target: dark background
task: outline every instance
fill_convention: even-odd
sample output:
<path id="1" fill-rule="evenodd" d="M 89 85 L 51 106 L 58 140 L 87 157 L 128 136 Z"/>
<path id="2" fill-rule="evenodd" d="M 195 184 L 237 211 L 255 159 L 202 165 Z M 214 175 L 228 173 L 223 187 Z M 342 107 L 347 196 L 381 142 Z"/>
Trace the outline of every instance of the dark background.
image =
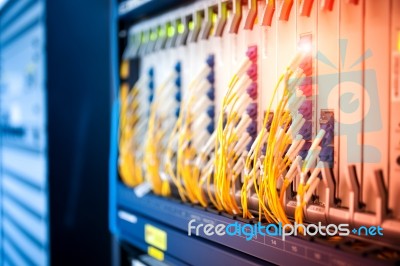
<path id="1" fill-rule="evenodd" d="M 46 14 L 47 34 L 48 122 L 50 221 L 50 257 L 51 265 L 111 265 L 111 241 L 108 229 L 108 167 L 111 101 L 113 100 L 111 90 L 110 32 L 112 5 L 112 0 L 48 0 Z"/>

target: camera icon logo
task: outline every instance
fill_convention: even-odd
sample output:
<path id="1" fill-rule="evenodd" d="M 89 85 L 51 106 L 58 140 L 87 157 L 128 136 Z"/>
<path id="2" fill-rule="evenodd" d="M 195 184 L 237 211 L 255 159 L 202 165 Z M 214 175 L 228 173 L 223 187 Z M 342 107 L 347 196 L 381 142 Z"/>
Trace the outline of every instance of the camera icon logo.
<path id="1" fill-rule="evenodd" d="M 375 69 L 355 70 L 351 70 L 355 67 L 360 65 L 367 59 L 373 55 L 371 50 L 368 50 L 349 66 L 346 66 L 347 44 L 347 40 L 341 39 L 340 44 L 341 69 L 339 83 L 337 73 L 339 68 L 332 63 L 321 51 L 317 52 L 316 58 L 319 62 L 332 67 L 333 74 L 318 75 L 318 91 L 324 93 L 328 97 L 320 97 L 319 100 L 322 106 L 327 106 L 328 109 L 336 109 L 339 103 L 338 113 L 335 113 L 335 121 L 339 126 L 339 136 L 347 138 L 347 153 L 348 163 L 360 163 L 359 156 L 354 156 L 354 154 L 361 150 L 361 146 L 363 146 L 364 152 L 370 155 L 365 162 L 370 163 L 375 163 L 380 162 L 381 158 L 380 150 L 376 147 L 360 143 L 360 135 L 365 133 L 376 132 L 382 129 L 382 123 L 379 97 L 376 73 Z M 366 119 L 369 123 L 364 123 Z"/>

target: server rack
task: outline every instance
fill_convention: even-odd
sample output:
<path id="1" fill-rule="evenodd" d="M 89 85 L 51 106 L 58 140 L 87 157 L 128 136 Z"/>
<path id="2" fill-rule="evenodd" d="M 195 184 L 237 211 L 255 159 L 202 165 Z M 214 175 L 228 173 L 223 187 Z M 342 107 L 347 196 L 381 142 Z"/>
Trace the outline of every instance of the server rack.
<path id="1" fill-rule="evenodd" d="M 379 245 L 379 241 L 365 241 L 361 238 L 351 238 L 334 241 L 321 237 L 289 237 L 286 241 L 282 241 L 278 238 L 266 236 L 246 242 L 242 237 L 229 238 L 211 237 L 203 235 L 199 237 L 188 236 L 188 222 L 193 218 L 199 221 L 228 224 L 232 222 L 256 224 L 256 220 L 244 219 L 237 215 L 231 215 L 217 210 L 211 206 L 204 208 L 194 204 L 189 204 L 173 198 L 164 198 L 151 193 L 144 196 L 137 197 L 131 188 L 126 187 L 118 178 L 118 136 L 120 104 L 118 100 L 119 76 L 119 67 L 124 49 L 127 43 L 128 28 L 140 20 L 143 13 L 150 17 L 155 16 L 161 11 L 170 10 L 163 6 L 164 1 L 150 1 L 138 7 L 134 6 L 135 1 L 126 1 L 119 4 L 119 10 L 114 11 L 114 25 L 118 25 L 114 30 L 114 42 L 118 43 L 119 53 L 114 48 L 114 98 L 112 120 L 110 166 L 110 187 L 109 218 L 110 230 L 116 238 L 117 253 L 121 255 L 116 257 L 115 264 L 121 264 L 131 261 L 133 265 L 150 257 L 154 257 L 157 261 L 145 262 L 149 264 L 193 265 L 218 264 L 247 265 L 270 264 L 287 265 L 297 263 L 305 263 L 313 265 L 329 264 L 336 265 L 355 265 L 359 264 L 374 265 L 398 263 L 398 259 L 388 260 L 382 260 L 380 254 L 388 247 Z M 159 229 L 164 237 L 161 244 L 149 241 L 146 230 L 148 226 Z M 132 71 L 130 77 L 135 81 L 139 75 L 136 68 L 140 62 L 131 59 L 130 63 Z M 130 255 L 126 246 L 138 248 L 140 253 L 134 252 Z M 129 12 L 125 10 L 130 2 L 133 6 Z M 188 4 L 182 2 L 175 6 L 171 4 L 169 8 L 177 7 L 182 4 Z M 354 249 L 354 243 L 359 247 Z M 322 44 L 325 40 L 319 40 Z"/>

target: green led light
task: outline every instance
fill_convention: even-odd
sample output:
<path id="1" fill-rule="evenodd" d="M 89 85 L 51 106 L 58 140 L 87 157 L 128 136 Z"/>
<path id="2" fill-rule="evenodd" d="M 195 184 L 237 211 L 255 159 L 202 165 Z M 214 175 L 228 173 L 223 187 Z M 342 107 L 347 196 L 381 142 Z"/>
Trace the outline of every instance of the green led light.
<path id="1" fill-rule="evenodd" d="M 188 25 L 189 30 L 193 30 L 194 26 L 194 25 L 193 21 L 190 21 Z"/>
<path id="2" fill-rule="evenodd" d="M 218 15 L 216 13 L 212 12 L 211 23 L 212 21 L 211 26 L 210 33 L 208 34 L 213 35 L 215 30 L 215 26 L 217 23 L 218 19 Z"/>
<path id="3" fill-rule="evenodd" d="M 171 25 L 169 25 L 167 31 L 168 38 L 169 37 L 173 37 L 175 34 L 175 28 Z"/>
<path id="4" fill-rule="evenodd" d="M 178 33 L 181 34 L 185 31 L 185 25 L 184 24 L 180 22 L 178 25 Z"/>
<path id="5" fill-rule="evenodd" d="M 218 19 L 218 15 L 215 13 L 213 13 L 212 16 L 212 23 L 215 24 L 216 24 L 216 23 Z"/>

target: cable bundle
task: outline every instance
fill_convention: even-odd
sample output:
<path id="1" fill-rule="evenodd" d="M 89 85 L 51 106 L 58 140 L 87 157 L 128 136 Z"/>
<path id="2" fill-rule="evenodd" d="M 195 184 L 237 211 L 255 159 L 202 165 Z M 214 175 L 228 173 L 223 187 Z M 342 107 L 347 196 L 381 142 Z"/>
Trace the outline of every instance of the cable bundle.
<path id="1" fill-rule="evenodd" d="M 189 86 L 188 91 L 181 103 L 181 108 L 177 122 L 170 137 L 166 154 L 165 163 L 165 168 L 167 173 L 171 178 L 175 185 L 182 200 L 200 204 L 206 206 L 207 202 L 199 182 L 199 177 L 200 173 L 199 168 L 195 166 L 194 162 L 201 149 L 214 130 L 214 55 L 209 55 L 205 65 Z M 209 126 L 204 127 L 205 124 Z"/>
<path id="2" fill-rule="evenodd" d="M 252 186 L 259 200 L 259 220 L 263 217 L 269 222 L 286 224 L 290 223 L 285 212 L 285 197 L 290 185 L 297 176 L 300 180 L 297 190 L 297 204 L 295 214 L 295 221 L 302 224 L 303 208 L 320 182 L 319 174 L 322 167 L 324 167 L 322 162 L 317 164 L 318 156 L 321 149 L 319 145 L 325 134 L 325 130 L 321 129 L 309 148 L 304 160 L 299 154 L 306 142 L 300 130 L 307 121 L 299 110 L 307 98 L 298 86 L 304 79 L 304 60 L 308 54 L 299 52 L 284 73 L 280 77 L 274 90 L 270 104 L 265 116 L 262 128 L 250 150 L 246 160 L 241 197 L 244 218 L 254 218 L 248 207 L 247 200 Z M 278 90 L 282 90 L 283 94 L 272 116 L 271 111 L 272 102 L 276 97 Z M 266 147 L 265 152 L 261 152 L 264 145 Z"/>
<path id="3" fill-rule="evenodd" d="M 251 46 L 247 52 L 247 56 L 239 66 L 229 85 L 222 101 L 216 129 L 214 131 L 214 57 L 209 55 L 205 65 L 188 87 L 188 92 L 182 101 L 180 76 L 181 68 L 180 63 L 176 64 L 175 68 L 162 85 L 158 87 L 152 100 L 147 126 L 147 137 L 144 143 L 145 152 L 139 147 L 143 140 L 138 136 L 145 135 L 143 124 L 139 118 L 143 113 L 138 111 L 139 91 L 153 76 L 152 70 L 147 77 L 138 81 L 130 92 L 125 86 L 121 88 L 120 174 L 124 182 L 130 186 L 134 186 L 143 181 L 140 159 L 144 157 L 146 177 L 155 194 L 167 196 L 171 193 L 170 181 L 174 184 L 181 199 L 206 206 L 211 202 L 218 210 L 233 214 L 242 213 L 244 218 L 253 218 L 254 214 L 250 211 L 247 200 L 253 188 L 258 200 L 259 220 L 263 217 L 269 222 L 290 224 L 285 208 L 289 196 L 296 190 L 295 222 L 303 223 L 303 210 L 319 184 L 321 168 L 331 156 L 322 153 L 320 161 L 321 144 L 324 150 L 330 149 L 333 133 L 333 117 L 325 121 L 316 137 L 307 147 L 307 142 L 312 139 L 311 125 L 312 102 L 308 100 L 310 87 L 304 81 L 310 70 L 309 55 L 300 51 L 278 80 L 260 131 L 257 136 L 257 46 Z M 236 199 L 236 191 L 241 186 L 240 205 Z M 276 99 L 280 95 L 274 112 L 271 111 L 272 104 Z M 291 184 L 295 186 L 292 192 Z"/>
<path id="4" fill-rule="evenodd" d="M 148 116 L 149 108 L 149 104 L 146 104 L 148 98 L 148 94 L 154 89 L 154 80 L 153 82 L 154 73 L 152 67 L 147 75 L 137 81 L 131 90 L 129 90 L 129 86 L 126 82 L 121 85 L 120 96 L 120 119 L 119 152 L 118 166 L 120 176 L 123 182 L 128 186 L 133 187 L 143 182 L 143 171 L 142 167 L 144 150 L 143 139 L 147 129 Z"/>
<path id="5" fill-rule="evenodd" d="M 240 66 L 229 85 L 228 90 L 223 99 L 217 126 L 215 144 L 215 151 L 213 175 L 211 180 L 211 173 L 207 175 L 207 188 L 209 199 L 218 210 L 224 210 L 231 214 L 236 214 L 241 212 L 236 200 L 236 192 L 237 188 L 240 184 L 238 179 L 244 164 L 244 159 L 250 146 L 254 139 L 257 131 L 257 103 L 255 102 L 257 95 L 257 46 L 251 46 L 246 53 L 246 57 Z"/>
<path id="6" fill-rule="evenodd" d="M 179 114 L 180 88 L 181 84 L 181 78 L 180 74 L 181 70 L 181 66 L 179 61 L 170 75 L 166 78 L 165 82 L 156 89 L 154 98 L 151 106 L 147 133 L 147 137 L 145 143 L 145 153 L 144 160 L 146 171 L 146 179 L 151 185 L 153 192 L 158 195 L 168 196 L 170 193 L 169 179 L 168 175 L 163 172 L 165 162 L 164 161 L 164 156 L 167 146 L 169 137 L 176 122 L 176 119 Z M 171 94 L 176 95 L 176 97 L 171 97 Z"/>

